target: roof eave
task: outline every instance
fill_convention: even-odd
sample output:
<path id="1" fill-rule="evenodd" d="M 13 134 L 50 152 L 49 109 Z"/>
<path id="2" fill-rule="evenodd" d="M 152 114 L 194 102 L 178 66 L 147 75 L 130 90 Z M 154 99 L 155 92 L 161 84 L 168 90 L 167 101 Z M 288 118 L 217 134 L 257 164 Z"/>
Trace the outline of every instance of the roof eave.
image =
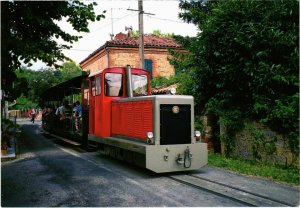
<path id="1" fill-rule="evenodd" d="M 108 47 L 112 47 L 129 48 L 136 48 L 140 47 L 138 45 L 120 44 L 113 44 L 108 41 L 107 42 L 92 53 L 86 58 L 82 61 L 81 60 L 80 65 L 87 61 L 98 53 L 102 50 Z M 145 45 L 144 48 L 150 49 L 148 48 L 161 49 L 172 49 L 185 50 L 181 47 L 169 46 L 161 46 L 149 45 Z"/>

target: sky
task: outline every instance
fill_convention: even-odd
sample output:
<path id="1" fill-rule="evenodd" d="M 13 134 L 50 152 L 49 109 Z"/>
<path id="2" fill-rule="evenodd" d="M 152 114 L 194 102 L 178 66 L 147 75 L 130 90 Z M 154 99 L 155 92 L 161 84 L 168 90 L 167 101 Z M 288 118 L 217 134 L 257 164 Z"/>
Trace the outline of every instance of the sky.
<path id="1" fill-rule="evenodd" d="M 124 0 L 120 1 L 114 0 L 102 0 L 100 1 L 96 1 L 98 5 L 95 8 L 96 14 L 101 14 L 103 10 L 106 10 L 105 18 L 97 22 L 91 22 L 89 25 L 90 33 L 78 33 L 72 29 L 72 27 L 64 20 L 57 23 L 63 30 L 74 35 L 80 35 L 83 37 L 79 41 L 74 43 L 72 49 L 68 50 L 63 50 L 64 54 L 70 58 L 78 64 L 87 57 L 87 56 L 110 40 L 110 34 L 112 33 L 115 35 L 120 32 L 127 33 L 124 28 L 131 26 L 134 31 L 138 30 L 138 12 L 126 10 L 129 9 L 138 9 L 138 0 Z M 144 14 L 144 33 L 150 33 L 154 30 L 159 30 L 163 33 L 172 33 L 184 36 L 195 36 L 198 32 L 197 27 L 193 24 L 184 23 L 178 16 L 180 11 L 179 6 L 179 1 L 171 0 L 143 0 L 143 6 L 144 12 L 155 14 L 151 15 Z M 46 66 L 42 62 L 37 62 L 31 68 L 36 70 Z"/>

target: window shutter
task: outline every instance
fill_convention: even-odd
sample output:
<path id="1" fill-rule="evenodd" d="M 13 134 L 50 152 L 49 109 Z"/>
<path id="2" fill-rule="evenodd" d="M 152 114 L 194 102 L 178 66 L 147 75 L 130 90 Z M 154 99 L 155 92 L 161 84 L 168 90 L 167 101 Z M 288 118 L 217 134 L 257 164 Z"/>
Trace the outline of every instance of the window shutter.
<path id="1" fill-rule="evenodd" d="M 150 72 L 150 77 L 152 80 L 152 60 L 150 59 L 145 59 L 145 69 Z"/>

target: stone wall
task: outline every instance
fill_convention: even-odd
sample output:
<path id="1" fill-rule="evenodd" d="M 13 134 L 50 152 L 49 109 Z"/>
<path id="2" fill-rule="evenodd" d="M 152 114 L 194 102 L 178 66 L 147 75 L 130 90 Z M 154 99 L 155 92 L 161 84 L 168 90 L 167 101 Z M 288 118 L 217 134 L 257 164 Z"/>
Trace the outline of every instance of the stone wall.
<path id="1" fill-rule="evenodd" d="M 206 114 L 206 115 L 201 117 L 201 121 L 203 125 L 203 129 L 201 138 L 203 142 L 207 143 L 208 149 L 209 152 L 220 153 L 221 151 L 220 137 L 219 134 L 220 132 L 218 124 L 218 119 L 215 115 L 211 114 Z"/>
<path id="2" fill-rule="evenodd" d="M 294 154 L 289 150 L 288 141 L 284 136 L 277 133 L 271 130 L 267 127 L 259 123 L 255 122 L 247 122 L 244 129 L 236 134 L 235 149 L 234 154 L 239 157 L 250 160 L 254 160 L 260 162 L 270 164 L 291 165 L 291 164 L 299 166 L 299 154 Z"/>
<path id="3" fill-rule="evenodd" d="M 294 154 L 290 151 L 288 143 L 288 139 L 281 135 L 271 130 L 266 126 L 254 121 L 250 121 L 245 123 L 244 129 L 236 134 L 236 137 L 234 142 L 233 155 L 240 158 L 266 164 L 270 164 L 274 165 L 277 164 L 287 166 L 293 165 L 299 167 L 299 154 Z M 216 141 L 220 138 L 217 138 L 216 134 L 222 134 L 226 132 L 224 126 L 216 127 L 217 123 L 217 119 L 212 115 L 206 115 L 201 118 L 203 125 L 203 131 L 202 140 L 208 144 L 208 150 L 211 152 L 219 152 L 219 145 Z M 224 156 L 225 150 L 224 143 L 221 142 L 221 152 Z"/>
<path id="4" fill-rule="evenodd" d="M 208 151 L 210 152 L 214 152 L 213 139 L 213 130 L 211 121 L 211 117 L 206 116 L 202 116 L 201 119 L 201 120 L 203 124 L 204 128 L 202 132 L 201 138 L 203 142 L 207 143 Z"/>

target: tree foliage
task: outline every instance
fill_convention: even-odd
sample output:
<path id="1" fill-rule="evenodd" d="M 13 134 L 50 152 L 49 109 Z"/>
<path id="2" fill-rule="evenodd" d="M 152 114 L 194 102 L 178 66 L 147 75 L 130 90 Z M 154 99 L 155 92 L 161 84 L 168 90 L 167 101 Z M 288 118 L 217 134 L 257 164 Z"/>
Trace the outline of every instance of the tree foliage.
<path id="1" fill-rule="evenodd" d="M 76 62 L 68 61 L 70 62 L 66 62 L 61 65 L 58 69 L 61 73 L 62 81 L 65 81 L 77 76 L 81 75 L 81 71 L 82 73 L 80 66 L 75 63 Z"/>
<path id="2" fill-rule="evenodd" d="M 17 87 L 22 79 L 21 83 L 26 81 L 27 88 L 24 88 L 20 89 L 16 87 L 18 91 L 17 97 L 22 97 L 22 96 L 28 99 L 32 102 L 38 104 L 39 102 L 39 96 L 48 88 L 57 84 L 61 81 L 62 76 L 60 71 L 55 70 L 48 68 L 47 69 L 43 69 L 36 71 L 29 69 L 21 69 L 16 71 L 17 78 L 15 86 L 16 85 Z"/>
<path id="3" fill-rule="evenodd" d="M 56 23 L 64 18 L 70 23 L 74 30 L 78 32 L 89 32 L 88 25 L 90 21 L 97 21 L 104 17 L 103 13 L 97 16 L 94 10 L 95 2 L 87 4 L 77 0 L 71 1 L 9 1 L 1 2 L 1 55 L 2 83 L 4 90 L 12 91 L 10 83 L 17 77 L 13 72 L 21 66 L 22 62 L 29 65 L 31 60 L 35 61 L 40 60 L 46 63 L 50 66 L 54 65 L 58 61 L 63 61 L 68 58 L 63 54 L 62 50 L 71 48 L 71 44 L 79 39 L 81 36 L 69 34 L 60 28 Z M 58 44 L 56 40 L 63 40 L 66 44 Z"/>
<path id="4" fill-rule="evenodd" d="M 155 36 L 170 37 L 172 37 L 176 34 L 172 33 L 162 33 L 161 30 L 157 29 L 155 30 L 153 30 L 151 34 Z M 131 31 L 131 36 L 134 37 L 138 37 L 139 35 L 139 31 L 137 30 L 133 30 L 135 31 Z"/>
<path id="5" fill-rule="evenodd" d="M 290 144 L 293 151 L 298 151 L 299 117 L 299 91 L 299 67 L 298 63 L 299 53 L 299 4 L 298 0 L 272 1 L 263 1 L 247 0 L 243 1 L 230 0 L 226 1 L 181 1 L 180 8 L 184 11 L 179 15 L 183 20 L 196 24 L 200 31 L 195 39 L 188 39 L 182 38 L 178 40 L 184 44 L 191 53 L 188 57 L 182 60 L 175 57 L 173 63 L 180 69 L 191 75 L 194 81 L 190 91 L 195 97 L 198 105 L 202 109 L 208 108 L 222 118 L 220 122 L 226 125 L 227 132 L 232 132 L 228 137 L 233 137 L 233 132 L 237 130 L 240 126 L 242 119 L 248 117 L 259 119 L 290 138 Z"/>
<path id="6" fill-rule="evenodd" d="M 81 74 L 81 68 L 73 62 L 64 62 L 61 67 L 56 70 L 49 68 L 41 69 L 37 71 L 32 70 L 28 69 L 22 69 L 16 70 L 17 79 L 15 82 L 14 91 L 15 89 L 15 95 L 17 98 L 17 109 L 25 108 L 24 106 L 32 105 L 37 106 L 40 102 L 40 97 L 45 90 L 53 86 L 70 79 Z"/>

